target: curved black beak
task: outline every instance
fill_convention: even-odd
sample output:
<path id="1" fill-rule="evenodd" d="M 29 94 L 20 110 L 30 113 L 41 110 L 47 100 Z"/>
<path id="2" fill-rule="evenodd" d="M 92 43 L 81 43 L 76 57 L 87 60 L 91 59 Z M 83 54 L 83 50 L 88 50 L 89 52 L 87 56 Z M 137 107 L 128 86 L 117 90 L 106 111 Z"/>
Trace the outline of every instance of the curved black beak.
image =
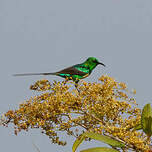
<path id="1" fill-rule="evenodd" d="M 106 65 L 100 62 L 98 62 L 98 64 L 103 65 L 105 68 Z"/>

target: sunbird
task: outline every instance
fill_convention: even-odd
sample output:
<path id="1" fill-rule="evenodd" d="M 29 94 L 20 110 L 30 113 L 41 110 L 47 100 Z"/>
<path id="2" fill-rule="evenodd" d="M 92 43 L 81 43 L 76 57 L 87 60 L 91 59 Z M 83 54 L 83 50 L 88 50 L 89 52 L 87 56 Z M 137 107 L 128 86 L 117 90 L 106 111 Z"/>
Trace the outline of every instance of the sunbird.
<path id="1" fill-rule="evenodd" d="M 88 77 L 96 66 L 100 64 L 101 65 L 105 66 L 106 65 L 100 62 L 94 57 L 89 57 L 87 60 L 80 64 L 72 65 L 74 66 L 69 67 L 57 72 L 49 73 L 31 73 L 17 74 L 13 75 L 16 76 L 23 76 L 38 75 L 54 75 L 59 76 L 65 78 L 69 79 L 67 80 L 72 80 L 77 84 L 81 78 L 82 79 Z"/>

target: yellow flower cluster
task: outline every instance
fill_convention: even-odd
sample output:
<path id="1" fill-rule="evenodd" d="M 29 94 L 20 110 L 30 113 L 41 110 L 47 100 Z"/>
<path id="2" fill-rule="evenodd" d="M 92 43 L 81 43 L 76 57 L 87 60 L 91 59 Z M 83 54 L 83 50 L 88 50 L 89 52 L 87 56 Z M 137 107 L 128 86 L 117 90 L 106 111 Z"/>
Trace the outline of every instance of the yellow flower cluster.
<path id="1" fill-rule="evenodd" d="M 54 81 L 51 85 L 48 80 L 44 80 L 38 81 L 30 87 L 33 90 L 40 91 L 44 92 L 40 95 L 33 97 L 19 105 L 18 109 L 14 111 L 10 109 L 5 115 L 5 120 L 1 121 L 4 126 L 8 125 L 9 123 L 13 123 L 15 127 L 15 135 L 22 130 L 26 130 L 27 131 L 31 128 L 40 128 L 44 134 L 45 134 L 51 139 L 53 143 L 57 143 L 60 145 L 64 145 L 67 143 L 60 140 L 59 136 L 59 132 L 65 132 L 69 135 L 77 137 L 84 131 L 93 131 L 98 133 L 103 134 L 109 135 L 116 139 L 120 140 L 126 144 L 128 148 L 133 148 L 139 151 L 145 151 L 150 149 L 149 146 L 145 140 L 145 135 L 138 131 L 134 131 L 133 128 L 140 122 L 141 114 L 141 110 L 137 108 L 136 102 L 134 98 L 130 97 L 131 96 L 129 92 L 125 83 L 119 83 L 114 79 L 108 76 L 101 76 L 98 82 L 94 83 L 88 83 L 82 80 L 78 84 L 77 88 L 74 87 L 74 83 L 65 81 L 61 82 Z M 81 127 L 83 129 L 77 129 Z"/>

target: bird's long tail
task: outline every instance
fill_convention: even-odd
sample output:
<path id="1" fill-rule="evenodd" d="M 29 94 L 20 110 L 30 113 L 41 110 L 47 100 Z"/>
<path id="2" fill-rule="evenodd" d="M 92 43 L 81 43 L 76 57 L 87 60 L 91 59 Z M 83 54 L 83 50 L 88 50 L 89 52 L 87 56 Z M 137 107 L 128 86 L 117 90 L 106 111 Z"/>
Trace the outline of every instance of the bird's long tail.
<path id="1" fill-rule="evenodd" d="M 53 72 L 55 73 L 29 73 L 17 74 L 12 75 L 14 76 L 25 76 L 38 75 L 56 75 L 58 73 Z"/>

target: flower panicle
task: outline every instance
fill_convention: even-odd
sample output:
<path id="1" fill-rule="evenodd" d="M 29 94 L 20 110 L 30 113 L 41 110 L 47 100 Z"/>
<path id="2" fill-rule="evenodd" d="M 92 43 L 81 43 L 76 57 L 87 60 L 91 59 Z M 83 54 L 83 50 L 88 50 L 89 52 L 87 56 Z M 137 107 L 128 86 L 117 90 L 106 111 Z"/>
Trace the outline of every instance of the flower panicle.
<path id="1" fill-rule="evenodd" d="M 59 139 L 59 135 L 61 131 L 66 133 L 71 136 L 78 137 L 82 132 L 86 131 L 92 131 L 103 134 L 108 134 L 121 140 L 122 140 L 133 147 L 140 150 L 145 150 L 148 146 L 144 139 L 144 135 L 137 131 L 133 131 L 133 129 L 137 124 L 140 120 L 141 116 L 141 110 L 137 106 L 134 99 L 128 90 L 126 83 L 118 82 L 115 79 L 104 75 L 100 77 L 98 82 L 88 83 L 83 80 L 79 82 L 77 88 L 74 87 L 74 82 L 65 81 L 61 82 L 53 81 L 55 82 L 51 83 L 47 80 L 38 80 L 35 84 L 31 85 L 30 89 L 41 92 L 43 93 L 39 95 L 32 97 L 28 100 L 20 104 L 18 110 L 10 110 L 4 114 L 4 117 L 2 125 L 4 126 L 12 123 L 15 128 L 15 135 L 22 130 L 27 131 L 32 128 L 40 128 L 43 134 L 47 135 L 51 140 L 51 141 L 60 145 L 64 145 L 67 143 Z"/>

